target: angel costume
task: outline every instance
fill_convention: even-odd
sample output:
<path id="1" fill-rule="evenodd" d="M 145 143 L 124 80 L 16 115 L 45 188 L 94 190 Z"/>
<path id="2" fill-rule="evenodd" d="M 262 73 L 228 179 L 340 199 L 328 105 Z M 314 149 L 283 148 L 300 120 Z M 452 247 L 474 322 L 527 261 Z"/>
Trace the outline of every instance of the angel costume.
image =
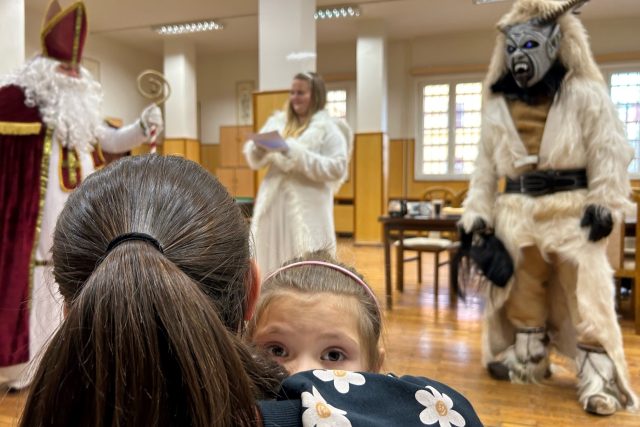
<path id="1" fill-rule="evenodd" d="M 313 115 L 308 126 L 300 136 L 285 138 L 289 148 L 288 153 L 260 151 L 251 140 L 245 144 L 244 153 L 250 167 L 255 170 L 268 166 L 269 170 L 261 184 L 256 200 L 252 221 L 252 231 L 255 241 L 257 263 L 263 275 L 279 267 L 283 262 L 312 250 L 326 249 L 334 253 L 336 245 L 333 214 L 333 196 L 347 176 L 352 142 L 352 132 L 344 121 L 334 119 L 323 109 Z M 282 135 L 286 122 L 286 113 L 277 111 L 266 123 L 260 132 L 279 131 Z"/>

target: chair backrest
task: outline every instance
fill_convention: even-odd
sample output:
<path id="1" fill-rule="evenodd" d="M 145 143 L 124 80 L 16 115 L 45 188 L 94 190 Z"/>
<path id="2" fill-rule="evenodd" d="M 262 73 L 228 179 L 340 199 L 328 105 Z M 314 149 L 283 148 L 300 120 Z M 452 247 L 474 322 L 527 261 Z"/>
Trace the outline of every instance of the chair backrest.
<path id="1" fill-rule="evenodd" d="M 607 256 L 611 266 L 614 270 L 616 277 L 626 277 L 633 278 L 635 274 L 635 266 L 628 268 L 625 264 L 625 239 L 630 237 L 635 240 L 635 247 L 634 254 L 631 258 L 639 259 L 640 254 L 638 251 L 639 241 L 637 237 L 637 231 L 640 226 L 637 221 L 640 221 L 640 212 L 638 209 L 638 204 L 640 201 L 640 189 L 634 188 L 631 195 L 631 200 L 636 204 L 636 212 L 634 216 L 636 224 L 636 236 L 625 236 L 626 222 L 624 219 L 621 223 L 616 223 L 608 239 L 607 246 Z"/>
<path id="2" fill-rule="evenodd" d="M 455 194 L 455 197 L 452 203 L 452 207 L 462 207 L 462 205 L 467 194 L 469 189 L 468 187 L 467 187 Z"/>
<path id="3" fill-rule="evenodd" d="M 439 200 L 437 199 L 443 200 L 444 206 L 452 206 L 457 195 L 450 189 L 446 187 L 438 186 L 434 186 L 426 189 L 422 196 L 422 200 L 426 201 Z"/>
<path id="4" fill-rule="evenodd" d="M 625 224 L 624 221 L 615 224 L 611 233 L 608 238 L 607 245 L 607 257 L 612 268 L 616 271 L 616 275 L 619 275 L 619 270 L 623 268 L 624 254 L 624 238 Z"/>
<path id="5" fill-rule="evenodd" d="M 634 314 L 635 333 L 640 335 L 640 188 L 633 188 L 632 197 L 636 204 L 636 215 L 635 238 L 634 271 L 635 275 L 634 279 L 633 298 L 633 303 L 632 303 Z"/>

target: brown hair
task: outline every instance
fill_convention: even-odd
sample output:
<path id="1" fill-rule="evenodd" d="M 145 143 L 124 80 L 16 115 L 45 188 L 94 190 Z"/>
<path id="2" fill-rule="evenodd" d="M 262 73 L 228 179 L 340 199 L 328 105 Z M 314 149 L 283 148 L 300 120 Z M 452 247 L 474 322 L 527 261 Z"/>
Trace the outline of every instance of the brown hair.
<path id="1" fill-rule="evenodd" d="M 327 293 L 335 295 L 355 297 L 359 312 L 359 334 L 367 362 L 367 369 L 371 371 L 378 371 L 381 363 L 379 347 L 382 336 L 382 320 L 379 306 L 371 291 L 341 271 L 326 266 L 314 264 L 308 264 L 278 271 L 268 277 L 262 284 L 261 295 L 256 308 L 255 314 L 247 330 L 247 335 L 251 339 L 260 318 L 273 300 L 290 292 L 305 294 Z M 338 262 L 325 249 L 305 254 L 301 257 L 293 259 L 284 263 L 283 267 L 289 265 L 306 261 L 319 261 L 336 265 L 348 270 L 362 279 L 361 275 L 353 268 Z"/>
<path id="2" fill-rule="evenodd" d="M 49 345 L 35 376 L 21 421 L 21 426 L 119 426 L 132 425 L 247 426 L 256 423 L 255 398 L 279 382 L 279 378 L 268 378 L 254 357 L 235 335 L 242 327 L 251 272 L 248 227 L 239 209 L 221 184 L 197 164 L 180 158 L 151 155 L 125 158 L 88 177 L 69 198 L 57 222 L 53 245 L 54 274 L 67 308 L 67 317 Z M 131 232 L 147 234 L 157 241 L 159 249 L 145 241 L 128 240 L 108 251 L 107 246 L 117 237 Z"/>
<path id="3" fill-rule="evenodd" d="M 313 72 L 298 73 L 294 76 L 294 80 L 301 80 L 309 82 L 311 94 L 311 101 L 308 114 L 304 121 L 300 122 L 289 100 L 286 104 L 287 119 L 283 134 L 284 137 L 297 137 L 301 135 L 308 126 L 313 115 L 317 112 L 325 108 L 326 102 L 326 89 L 325 84 L 321 76 Z"/>

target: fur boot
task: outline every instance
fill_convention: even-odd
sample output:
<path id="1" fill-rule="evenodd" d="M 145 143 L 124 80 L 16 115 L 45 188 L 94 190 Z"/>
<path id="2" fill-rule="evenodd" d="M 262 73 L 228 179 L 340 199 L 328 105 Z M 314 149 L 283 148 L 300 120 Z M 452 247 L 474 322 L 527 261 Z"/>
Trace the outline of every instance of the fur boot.
<path id="1" fill-rule="evenodd" d="M 531 328 L 529 329 L 519 329 L 516 335 L 515 343 L 511 346 L 502 354 L 501 361 L 490 363 L 488 367 L 490 373 L 494 378 L 507 380 L 518 383 L 536 383 L 550 376 L 550 366 L 548 346 L 548 338 L 544 328 Z"/>
<path id="2" fill-rule="evenodd" d="M 614 364 L 605 351 L 601 348 L 579 345 L 576 359 L 578 371 L 578 392 L 579 400 L 585 411 L 599 415 L 611 415 L 624 406 L 625 396 L 621 391 L 617 383 L 617 377 Z"/>

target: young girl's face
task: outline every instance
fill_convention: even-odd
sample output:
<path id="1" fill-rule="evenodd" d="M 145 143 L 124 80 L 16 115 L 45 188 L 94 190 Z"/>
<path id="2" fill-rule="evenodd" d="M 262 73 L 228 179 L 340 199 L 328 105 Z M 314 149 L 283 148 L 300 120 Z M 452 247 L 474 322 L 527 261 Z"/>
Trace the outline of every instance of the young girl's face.
<path id="1" fill-rule="evenodd" d="M 298 372 L 316 369 L 367 371 L 366 351 L 362 345 L 359 333 L 359 314 L 357 300 L 353 297 L 338 296 L 327 293 L 310 295 L 293 292 L 287 292 L 273 298 L 257 321 L 253 340 L 256 345 L 267 351 L 275 361 L 282 365 L 292 374 Z"/>
<path id="2" fill-rule="evenodd" d="M 306 117 L 308 115 L 311 103 L 311 86 L 309 81 L 298 79 L 294 79 L 290 90 L 289 101 L 295 114 L 300 118 Z"/>

